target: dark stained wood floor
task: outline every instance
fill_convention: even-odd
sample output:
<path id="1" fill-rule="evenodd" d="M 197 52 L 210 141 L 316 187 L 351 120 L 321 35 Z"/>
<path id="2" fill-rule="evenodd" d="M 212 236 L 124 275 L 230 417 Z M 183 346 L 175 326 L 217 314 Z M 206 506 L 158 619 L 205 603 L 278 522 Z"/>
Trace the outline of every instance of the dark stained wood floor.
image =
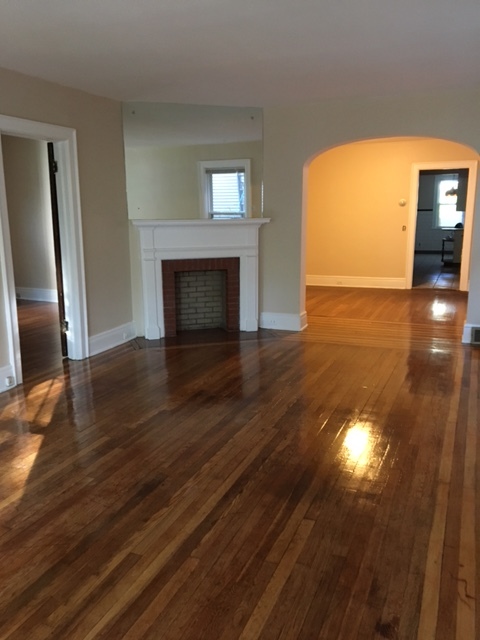
<path id="1" fill-rule="evenodd" d="M 334 639 L 473 640 L 480 637 L 478 554 L 479 497 L 478 382 L 479 350 L 460 345 L 467 296 L 447 290 L 383 291 L 382 290 L 308 289 L 309 328 L 300 334 L 265 331 L 246 340 L 179 341 L 147 348 L 138 341 L 82 362 L 61 361 L 59 354 L 41 355 L 47 340 L 49 309 L 36 305 L 36 322 L 24 323 L 25 384 L 0 396 L 0 638 L 20 640 L 146 639 L 151 640 L 287 640 Z"/>

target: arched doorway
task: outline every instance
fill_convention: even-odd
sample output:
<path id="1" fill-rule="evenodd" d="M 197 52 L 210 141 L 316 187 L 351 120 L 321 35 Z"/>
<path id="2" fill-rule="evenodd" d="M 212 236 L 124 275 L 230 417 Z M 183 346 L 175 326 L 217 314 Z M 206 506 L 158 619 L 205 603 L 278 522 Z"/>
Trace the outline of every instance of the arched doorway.
<path id="1" fill-rule="evenodd" d="M 467 165 L 472 173 L 476 173 L 478 154 L 467 146 L 445 140 L 426 138 L 386 138 L 352 143 L 325 151 L 311 160 L 306 171 L 305 207 L 307 222 L 306 245 L 306 283 L 310 285 L 405 289 L 411 287 L 415 238 L 415 222 L 417 214 L 418 178 L 420 167 L 429 164 L 463 166 Z M 476 174 L 469 182 L 469 212 L 465 219 L 464 251 L 468 254 L 463 262 L 463 290 L 468 289 L 469 250 L 473 219 L 474 194 L 476 182 Z"/>

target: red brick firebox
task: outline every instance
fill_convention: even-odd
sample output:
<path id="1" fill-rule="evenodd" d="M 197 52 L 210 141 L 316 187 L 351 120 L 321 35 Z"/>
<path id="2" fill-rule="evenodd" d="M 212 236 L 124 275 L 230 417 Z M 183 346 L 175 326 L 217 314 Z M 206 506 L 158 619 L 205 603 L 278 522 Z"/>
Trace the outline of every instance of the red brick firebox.
<path id="1" fill-rule="evenodd" d="M 222 270 L 226 272 L 226 331 L 239 331 L 239 303 L 240 281 L 239 270 L 240 258 L 200 258 L 198 259 L 162 260 L 162 273 L 165 332 L 165 337 L 173 337 L 177 335 L 176 318 L 175 279 L 175 273 L 185 271 L 197 271 Z"/>

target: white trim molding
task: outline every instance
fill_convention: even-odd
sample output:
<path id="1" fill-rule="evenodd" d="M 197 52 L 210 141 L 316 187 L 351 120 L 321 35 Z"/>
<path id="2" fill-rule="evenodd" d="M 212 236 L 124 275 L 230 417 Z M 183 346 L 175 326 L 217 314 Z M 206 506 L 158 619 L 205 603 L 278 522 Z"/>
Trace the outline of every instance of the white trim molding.
<path id="1" fill-rule="evenodd" d="M 209 173 L 228 169 L 232 171 L 236 171 L 243 170 L 244 174 L 245 202 L 245 213 L 244 218 L 250 218 L 252 215 L 251 192 L 251 176 L 250 159 L 229 159 L 227 160 L 216 160 L 198 161 L 198 167 L 200 198 L 200 214 L 202 218 L 209 219 L 213 217 L 210 210 L 212 202 L 211 183 L 209 177 Z M 237 219 L 243 216 L 233 215 L 231 219 Z"/>
<path id="2" fill-rule="evenodd" d="M 7 365 L 9 366 L 0 367 L 0 393 L 8 390 L 16 386 L 15 374 L 12 365 Z"/>
<path id="3" fill-rule="evenodd" d="M 260 328 L 299 332 L 303 330 L 307 327 L 307 316 L 306 312 L 299 314 L 278 313 L 270 312 L 262 312 L 260 315 Z"/>
<path id="4" fill-rule="evenodd" d="M 34 301 L 38 301 L 56 303 L 58 302 L 58 293 L 56 289 L 28 288 L 30 287 L 16 287 L 16 297 L 19 299 Z"/>
<path id="5" fill-rule="evenodd" d="M 478 326 L 466 323 L 464 325 L 462 337 L 462 343 L 465 344 L 471 344 L 472 340 L 472 329 Z"/>
<path id="6" fill-rule="evenodd" d="M 64 284 L 66 319 L 69 325 L 67 334 L 68 355 L 70 359 L 80 360 L 88 357 L 88 328 L 82 228 L 76 134 L 75 129 L 8 116 L 0 115 L 0 134 L 4 134 L 53 142 L 57 162 L 59 169 L 57 176 L 57 191 L 59 214 L 60 237 L 62 246 L 62 264 Z M 5 185 L 2 156 L 0 152 L 0 275 L 2 279 L 3 299 L 6 312 L 6 322 L 9 364 L 14 368 L 16 384 L 20 384 L 23 380 L 22 373 L 16 297 Z"/>
<path id="7" fill-rule="evenodd" d="M 418 194 L 420 175 L 421 170 L 442 170 L 469 169 L 468 180 L 462 251 L 460 267 L 460 277 L 459 290 L 464 291 L 469 291 L 469 282 L 473 225 L 475 210 L 475 199 L 477 180 L 478 161 L 472 160 L 463 161 L 457 160 L 455 161 L 441 161 L 418 163 L 412 165 L 410 185 L 410 199 L 407 232 L 406 275 L 406 288 L 412 288 L 417 216 Z"/>
<path id="8" fill-rule="evenodd" d="M 165 337 L 162 269 L 162 260 L 175 260 L 205 258 L 228 258 L 235 257 L 240 259 L 240 331 L 256 331 L 258 327 L 258 239 L 260 227 L 271 220 L 267 218 L 249 218 L 247 219 L 217 220 L 196 219 L 192 220 L 132 220 L 133 225 L 138 228 L 140 233 L 144 314 L 144 334 L 146 339 L 156 339 Z"/>
<path id="9" fill-rule="evenodd" d="M 307 286 L 349 287 L 362 288 L 375 288 L 402 289 L 406 288 L 406 278 L 363 277 L 358 276 L 328 276 L 306 275 L 306 282 Z"/>
<path id="10" fill-rule="evenodd" d="M 93 356 L 128 342 L 136 337 L 135 323 L 131 322 L 119 326 L 101 333 L 90 337 L 89 342 L 89 346 L 90 356 Z"/>

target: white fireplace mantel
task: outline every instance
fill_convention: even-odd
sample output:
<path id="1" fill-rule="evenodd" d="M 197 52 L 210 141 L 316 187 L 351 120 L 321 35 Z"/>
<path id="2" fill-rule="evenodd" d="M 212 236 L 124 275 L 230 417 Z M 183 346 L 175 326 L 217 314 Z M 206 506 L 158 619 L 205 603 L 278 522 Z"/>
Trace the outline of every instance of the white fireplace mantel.
<path id="1" fill-rule="evenodd" d="M 259 230 L 262 225 L 270 222 L 270 218 L 249 218 L 238 220 L 133 220 L 132 224 L 139 229 L 141 253 L 145 327 L 145 338 L 150 339 L 157 339 L 165 336 L 163 301 L 162 260 L 170 260 L 204 258 L 221 258 L 238 257 L 240 261 L 240 317 L 239 322 L 241 331 L 256 331 L 258 327 L 258 242 Z"/>

